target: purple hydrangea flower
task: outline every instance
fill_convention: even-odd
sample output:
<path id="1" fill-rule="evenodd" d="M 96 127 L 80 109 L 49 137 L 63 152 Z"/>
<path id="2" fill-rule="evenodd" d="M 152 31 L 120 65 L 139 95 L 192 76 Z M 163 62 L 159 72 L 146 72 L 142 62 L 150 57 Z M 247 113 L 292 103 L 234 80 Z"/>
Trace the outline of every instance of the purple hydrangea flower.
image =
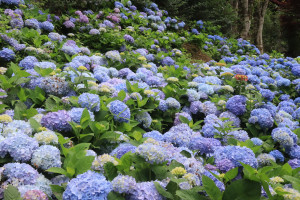
<path id="1" fill-rule="evenodd" d="M 71 120 L 71 118 L 66 110 L 60 110 L 56 112 L 50 112 L 43 116 L 41 121 L 41 125 L 51 130 L 61 132 L 67 132 L 71 130 L 71 127 L 69 123 Z"/>

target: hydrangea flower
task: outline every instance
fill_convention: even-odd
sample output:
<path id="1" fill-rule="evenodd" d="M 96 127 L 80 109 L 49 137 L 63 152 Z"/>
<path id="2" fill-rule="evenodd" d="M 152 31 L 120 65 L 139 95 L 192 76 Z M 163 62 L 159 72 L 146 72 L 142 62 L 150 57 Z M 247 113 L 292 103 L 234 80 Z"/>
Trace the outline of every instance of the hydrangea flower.
<path id="1" fill-rule="evenodd" d="M 246 97 L 245 97 L 241 95 L 236 95 L 230 98 L 229 99 L 226 104 L 226 108 L 232 113 L 238 116 L 243 115 L 245 113 L 246 109 Z"/>
<path id="2" fill-rule="evenodd" d="M 30 190 L 28 191 L 24 194 L 22 198 L 24 199 L 22 200 L 48 200 L 48 198 L 46 194 L 42 191 L 38 190 Z"/>
<path id="3" fill-rule="evenodd" d="M 289 128 L 284 127 L 281 127 L 273 129 L 271 134 L 274 141 L 280 143 L 284 148 L 291 147 L 295 144 L 296 144 L 298 139 L 296 134 L 292 132 Z"/>
<path id="4" fill-rule="evenodd" d="M 271 162 L 276 162 L 275 158 L 271 155 L 269 154 L 263 153 L 261 154 L 257 157 L 258 165 L 262 167 L 263 166 L 270 165 L 273 163 Z"/>
<path id="5" fill-rule="evenodd" d="M 14 60 L 16 55 L 15 54 L 13 50 L 7 48 L 3 48 L 0 52 L 0 59 L 1 59 L 5 61 L 9 61 Z"/>
<path id="6" fill-rule="evenodd" d="M 193 133 L 192 129 L 187 125 L 187 124 L 184 123 L 174 126 L 167 132 L 163 135 L 165 141 L 172 143 L 177 146 L 186 146 L 189 144 L 191 137 Z"/>
<path id="7" fill-rule="evenodd" d="M 258 165 L 258 163 L 252 150 L 246 147 L 232 146 L 226 146 L 222 147 L 218 147 L 216 148 L 214 154 L 216 164 L 217 163 L 222 160 L 224 159 L 228 159 L 233 163 L 235 167 L 241 166 L 241 164 L 239 162 L 250 165 L 252 167 L 256 168 Z"/>
<path id="8" fill-rule="evenodd" d="M 149 143 L 145 143 L 140 145 L 139 145 L 136 150 L 136 154 L 137 154 L 143 157 L 148 162 L 152 164 L 154 163 L 159 164 L 160 164 L 168 160 L 169 159 L 169 155 L 167 154 L 165 149 L 157 145 L 156 145 Z"/>
<path id="9" fill-rule="evenodd" d="M 34 139 L 40 144 L 46 145 L 47 144 L 58 144 L 58 138 L 56 134 L 54 134 L 56 133 L 50 130 L 46 130 L 46 131 L 39 132 L 34 135 Z"/>
<path id="10" fill-rule="evenodd" d="M 104 166 L 107 162 L 111 162 L 115 165 L 119 164 L 118 163 L 115 159 L 115 158 L 107 154 L 102 154 L 104 155 L 101 155 L 96 158 L 95 159 L 92 164 L 92 169 L 96 170 L 100 170 L 102 173 L 104 170 Z"/>
<path id="11" fill-rule="evenodd" d="M 53 131 L 66 132 L 71 130 L 71 127 L 69 123 L 71 120 L 71 118 L 66 110 L 60 110 L 56 112 L 50 112 L 43 116 L 41 121 L 41 125 Z"/>
<path id="12" fill-rule="evenodd" d="M 55 76 L 50 76 L 52 77 L 47 77 L 42 80 L 41 83 L 40 87 L 48 94 L 54 95 L 57 96 L 63 96 L 67 94 L 70 90 L 68 82 L 63 78 Z"/>
<path id="13" fill-rule="evenodd" d="M 84 108 L 73 108 L 69 111 L 68 112 L 72 120 L 73 122 L 74 120 L 74 122 L 79 124 L 82 116 L 82 114 L 84 110 Z M 94 114 L 90 111 L 88 110 L 90 117 L 91 121 L 94 121 Z"/>
<path id="14" fill-rule="evenodd" d="M 130 110 L 127 105 L 119 100 L 117 100 L 110 102 L 108 105 L 108 107 L 110 111 L 113 115 L 115 120 L 119 122 L 124 122 L 128 123 L 130 119 Z"/>
<path id="15" fill-rule="evenodd" d="M 163 200 L 163 198 L 156 189 L 154 182 L 140 182 L 142 183 L 137 183 L 136 186 L 132 192 L 129 197 L 130 200 L 137 200 L 135 199 L 144 200 Z"/>
<path id="16" fill-rule="evenodd" d="M 93 112 L 98 112 L 100 109 L 100 99 L 98 95 L 89 93 L 85 93 L 81 94 L 78 98 L 78 103 L 84 108 L 86 108 Z"/>
<path id="17" fill-rule="evenodd" d="M 249 119 L 249 123 L 258 123 L 261 128 L 264 129 L 270 128 L 273 127 L 273 123 L 274 119 L 273 120 L 272 116 L 268 110 L 264 108 L 259 108 L 251 111 L 251 114 Z"/>
<path id="18" fill-rule="evenodd" d="M 79 175 L 75 178 L 70 181 L 67 186 L 66 189 L 63 194 L 63 199 L 66 200 L 71 200 L 90 199 L 96 199 L 103 200 L 107 199 L 107 196 L 112 189 L 112 184 L 108 181 L 106 179 L 102 174 L 96 172 L 88 171 L 84 173 Z"/>
<path id="19" fill-rule="evenodd" d="M 16 136 L 9 137 L 4 140 L 0 142 L 0 157 L 4 158 L 3 157 L 7 154 L 5 153 L 9 153 L 12 158 L 16 161 L 21 161 L 25 162 L 30 160 L 34 150 L 38 148 L 38 142 L 34 139 L 24 134 L 21 133 Z"/>
<path id="20" fill-rule="evenodd" d="M 135 115 L 135 119 L 139 122 L 143 124 L 143 127 L 148 128 L 149 128 L 152 122 L 152 120 L 151 115 L 147 112 L 141 112 Z"/>
<path id="21" fill-rule="evenodd" d="M 113 179 L 111 183 L 112 183 L 113 191 L 120 193 L 122 193 L 129 194 L 133 192 L 136 186 L 136 181 L 133 177 L 126 175 L 119 175 Z"/>
<path id="22" fill-rule="evenodd" d="M 137 147 L 132 145 L 128 143 L 122 143 L 111 152 L 110 155 L 115 157 L 119 159 L 125 154 L 128 152 L 136 153 L 135 152 Z"/>
<path id="23" fill-rule="evenodd" d="M 43 145 L 41 146 L 33 152 L 31 161 L 32 165 L 33 165 L 44 170 L 46 170 L 52 167 L 61 167 L 61 165 L 60 152 L 58 148 L 50 145 Z"/>
<path id="24" fill-rule="evenodd" d="M 4 170 L 2 174 L 5 180 L 6 178 L 9 182 L 14 180 L 18 180 L 19 183 L 23 185 L 28 185 L 35 184 L 39 176 L 38 172 L 31 166 L 29 164 L 21 163 L 8 163 L 4 165 Z"/>

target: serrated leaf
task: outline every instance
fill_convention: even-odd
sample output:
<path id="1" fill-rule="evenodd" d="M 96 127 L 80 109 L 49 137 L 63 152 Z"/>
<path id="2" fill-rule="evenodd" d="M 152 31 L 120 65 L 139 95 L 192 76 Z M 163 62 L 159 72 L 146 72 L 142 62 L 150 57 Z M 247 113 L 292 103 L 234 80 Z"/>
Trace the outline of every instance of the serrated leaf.
<path id="1" fill-rule="evenodd" d="M 87 128 L 89 124 L 90 120 L 90 115 L 87 109 L 88 108 L 85 108 L 82 113 L 81 119 L 80 120 L 80 124 L 82 128 L 83 129 Z"/>
<path id="2" fill-rule="evenodd" d="M 171 193 L 166 191 L 158 182 L 154 182 L 154 184 L 156 188 L 157 191 L 163 196 L 169 199 L 173 199 L 174 198 L 172 194 Z"/>
<path id="3" fill-rule="evenodd" d="M 222 198 L 222 194 L 220 190 L 216 185 L 214 181 L 208 177 L 204 175 L 202 177 L 202 183 L 205 190 L 209 197 L 213 200 L 221 200 Z"/>
<path id="4" fill-rule="evenodd" d="M 21 200 L 22 198 L 21 199 L 21 195 L 20 193 L 16 187 L 10 185 L 5 189 L 4 194 L 4 200 Z"/>
<path id="5" fill-rule="evenodd" d="M 224 179 L 225 177 L 226 182 L 230 181 L 236 177 L 238 173 L 238 168 L 237 167 L 233 169 L 232 169 L 227 172 L 226 173 Z"/>
<path id="6" fill-rule="evenodd" d="M 68 175 L 67 171 L 61 168 L 56 167 L 52 167 L 52 168 L 45 170 L 49 172 L 61 174 L 67 176 Z"/>
<path id="7" fill-rule="evenodd" d="M 120 194 L 113 191 L 109 193 L 107 197 L 108 200 L 125 200 L 125 197 L 124 197 Z"/>
<path id="8" fill-rule="evenodd" d="M 197 192 L 190 190 L 177 190 L 176 193 L 177 196 L 181 198 L 179 199 L 186 200 L 204 200 L 207 199 L 203 196 L 202 196 Z"/>
<path id="9" fill-rule="evenodd" d="M 235 181 L 228 186 L 225 191 L 223 195 L 223 200 L 253 200 L 260 199 L 261 195 L 261 184 L 258 182 L 245 179 L 242 179 Z"/>

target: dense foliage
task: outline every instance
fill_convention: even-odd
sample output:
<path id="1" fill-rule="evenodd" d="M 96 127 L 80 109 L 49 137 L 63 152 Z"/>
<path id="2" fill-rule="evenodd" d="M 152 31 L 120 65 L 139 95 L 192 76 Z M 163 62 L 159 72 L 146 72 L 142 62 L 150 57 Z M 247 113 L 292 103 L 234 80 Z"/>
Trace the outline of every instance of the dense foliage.
<path id="1" fill-rule="evenodd" d="M 135 5 L 130 0 L 114 1 L 99 1 L 99 8 L 94 1 L 81 1 L 82 5 L 59 1 L 70 10 L 64 13 L 40 9 L 41 1 L 36 4 L 25 3 L 21 0 L 0 0 L 0 102 L 0 198 L 5 200 L 34 199 L 74 200 L 79 199 L 140 200 L 181 199 L 185 200 L 208 199 L 216 200 L 243 199 L 300 199 L 300 148 L 298 139 L 300 135 L 300 58 L 284 57 L 281 53 L 261 54 L 256 46 L 245 40 L 226 37 L 221 34 L 222 27 L 215 26 L 210 22 L 199 20 L 187 27 L 184 21 L 168 16 L 168 12 L 147 1 L 140 1 Z M 211 59 L 207 63 L 197 59 L 188 47 L 193 47 Z M 94 11 L 72 9 L 90 4 L 94 6 Z"/>

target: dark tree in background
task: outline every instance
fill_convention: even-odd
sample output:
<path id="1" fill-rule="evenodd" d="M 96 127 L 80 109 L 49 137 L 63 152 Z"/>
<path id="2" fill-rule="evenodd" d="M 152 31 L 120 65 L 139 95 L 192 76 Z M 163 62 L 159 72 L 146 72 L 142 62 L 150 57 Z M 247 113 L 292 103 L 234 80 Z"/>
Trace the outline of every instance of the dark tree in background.
<path id="1" fill-rule="evenodd" d="M 282 12 L 282 14 L 280 18 L 282 30 L 283 30 L 285 38 L 287 39 L 288 47 L 287 55 L 294 57 L 299 56 L 300 54 L 300 0 L 269 0 L 273 3 L 277 5 Z"/>
<path id="2" fill-rule="evenodd" d="M 220 26 L 222 31 L 225 36 L 238 38 L 239 37 L 249 40 L 256 45 L 262 51 L 269 52 L 273 50 L 283 53 L 287 56 L 295 57 L 300 55 L 300 0 L 163 0 L 154 0 L 160 7 L 169 11 L 170 16 L 177 16 L 186 21 L 198 20 L 209 21 L 216 25 Z"/>

